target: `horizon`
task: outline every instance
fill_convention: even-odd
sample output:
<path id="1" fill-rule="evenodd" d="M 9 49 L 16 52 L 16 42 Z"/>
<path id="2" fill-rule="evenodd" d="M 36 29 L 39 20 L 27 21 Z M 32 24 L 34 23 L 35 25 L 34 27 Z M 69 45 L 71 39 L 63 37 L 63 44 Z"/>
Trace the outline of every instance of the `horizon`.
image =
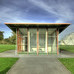
<path id="1" fill-rule="evenodd" d="M 72 0 L 73 1 L 69 0 L 44 0 L 46 1 L 42 0 L 21 0 L 23 1 L 18 0 L 18 3 L 17 0 L 9 1 L 11 0 L 0 0 L 0 11 L 1 9 L 0 16 L 0 31 L 4 31 L 4 38 L 7 38 L 11 36 L 12 34 L 11 35 L 12 30 L 10 29 L 4 24 L 5 22 L 10 23 L 19 23 L 17 22 L 22 23 L 71 23 L 71 25 L 67 27 L 64 31 L 60 33 L 59 37 L 60 39 L 58 40 L 60 40 L 66 36 L 67 35 L 73 32 L 74 32 L 74 24 L 73 26 L 74 22 L 74 16 L 73 18 L 74 14 L 74 9 L 73 4 L 74 6 L 74 1 Z"/>

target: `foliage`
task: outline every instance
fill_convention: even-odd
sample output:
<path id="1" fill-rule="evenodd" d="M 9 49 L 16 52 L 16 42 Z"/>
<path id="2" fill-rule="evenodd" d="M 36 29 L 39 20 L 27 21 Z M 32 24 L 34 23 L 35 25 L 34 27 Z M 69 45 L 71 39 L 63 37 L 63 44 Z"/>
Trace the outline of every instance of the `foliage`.
<path id="1" fill-rule="evenodd" d="M 15 44 L 16 42 L 16 35 L 13 31 L 12 33 L 12 35 L 13 36 L 9 37 L 9 41 L 11 44 Z"/>
<path id="2" fill-rule="evenodd" d="M 60 45 L 59 48 L 60 46 L 60 50 L 66 50 L 64 51 L 74 52 L 74 45 Z"/>
<path id="3" fill-rule="evenodd" d="M 0 47 L 0 52 L 3 52 L 9 50 L 15 50 L 15 45 L 5 45 L 1 44 Z"/>
<path id="4" fill-rule="evenodd" d="M 12 66 L 18 59 L 19 58 L 0 58 L 0 74 L 6 74 L 6 73 Z"/>
<path id="5" fill-rule="evenodd" d="M 8 38 L 3 39 L 3 35 L 0 35 L 0 44 L 15 44 L 16 42 L 16 35 L 13 31 L 12 33 L 12 34 L 13 35 Z"/>
<path id="6" fill-rule="evenodd" d="M 59 60 L 65 65 L 67 69 L 71 71 L 72 74 L 74 74 L 74 58 L 60 58 Z"/>
<path id="7" fill-rule="evenodd" d="M 3 33 L 5 32 L 1 31 L 0 32 L 0 40 L 3 40 Z"/>
<path id="8" fill-rule="evenodd" d="M 12 36 L 8 38 L 5 38 L 2 43 L 3 44 L 15 44 L 16 42 L 16 35 L 13 31 L 12 33 Z"/>

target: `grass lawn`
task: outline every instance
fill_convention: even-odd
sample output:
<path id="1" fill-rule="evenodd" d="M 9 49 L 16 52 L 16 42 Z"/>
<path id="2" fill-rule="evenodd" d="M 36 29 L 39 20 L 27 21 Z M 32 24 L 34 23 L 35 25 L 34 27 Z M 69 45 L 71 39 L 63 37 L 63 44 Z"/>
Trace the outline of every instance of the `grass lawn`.
<path id="1" fill-rule="evenodd" d="M 65 66 L 72 74 L 74 74 L 74 58 L 59 58 L 59 59 Z"/>
<path id="2" fill-rule="evenodd" d="M 6 74 L 6 73 L 12 66 L 18 59 L 19 58 L 0 58 L 0 74 Z"/>
<path id="3" fill-rule="evenodd" d="M 3 52 L 9 50 L 15 50 L 15 45 L 11 45 L 3 44 L 5 45 L 1 44 L 0 45 L 0 52 Z"/>
<path id="4" fill-rule="evenodd" d="M 65 50 L 71 52 L 73 52 L 74 54 L 74 45 L 61 45 L 59 46 L 61 50 Z"/>

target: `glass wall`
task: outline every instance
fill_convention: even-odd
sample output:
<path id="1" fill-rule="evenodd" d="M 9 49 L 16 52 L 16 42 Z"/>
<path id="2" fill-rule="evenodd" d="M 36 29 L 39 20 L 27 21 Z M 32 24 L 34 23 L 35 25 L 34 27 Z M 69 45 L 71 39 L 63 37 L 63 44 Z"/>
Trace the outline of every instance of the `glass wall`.
<path id="1" fill-rule="evenodd" d="M 37 52 L 37 28 L 29 28 L 28 30 L 27 28 L 19 28 L 19 31 L 18 31 L 18 38 L 17 38 L 18 49 L 19 51 L 25 51 L 26 53 L 28 50 L 29 52 Z M 47 30 L 46 28 L 44 29 L 43 28 L 39 28 L 39 48 L 38 50 L 40 54 L 40 52 L 44 52 L 44 53 L 47 53 L 47 48 L 48 48 L 48 53 L 56 53 L 57 48 L 56 48 L 56 38 L 57 36 L 56 36 L 56 29 L 49 28 L 48 31 Z M 47 36 L 47 34 L 49 35 Z M 47 38 L 48 37 L 48 39 Z M 47 43 L 47 42 L 49 42 Z M 48 33 L 47 32 L 48 32 Z M 48 40 L 48 41 L 47 41 Z M 48 47 L 47 47 L 48 46 Z"/>
<path id="2" fill-rule="evenodd" d="M 27 28 L 19 28 L 18 31 L 18 39 L 17 37 L 18 41 L 18 46 L 20 51 L 27 51 L 28 47 L 27 43 L 28 44 L 27 42 L 28 38 L 27 32 Z"/>
<path id="3" fill-rule="evenodd" d="M 46 29 L 39 29 L 39 52 L 45 52 L 46 46 Z"/>
<path id="4" fill-rule="evenodd" d="M 56 29 L 48 29 L 48 52 L 51 53 L 56 53 Z"/>
<path id="5" fill-rule="evenodd" d="M 37 29 L 32 29 L 34 28 L 30 29 L 29 28 L 30 35 L 29 33 L 30 39 L 30 52 L 37 52 Z"/>

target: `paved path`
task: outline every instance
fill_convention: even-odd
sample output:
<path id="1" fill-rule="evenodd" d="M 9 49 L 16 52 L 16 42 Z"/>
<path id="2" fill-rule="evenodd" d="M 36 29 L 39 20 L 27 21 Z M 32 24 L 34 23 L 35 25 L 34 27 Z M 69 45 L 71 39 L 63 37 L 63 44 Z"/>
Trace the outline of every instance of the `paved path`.
<path id="1" fill-rule="evenodd" d="M 29 56 L 27 57 L 21 57 L 13 67 L 9 70 L 7 74 L 70 74 L 70 73 L 57 59 L 57 57 L 56 59 L 53 55 L 53 57 L 45 56 Z"/>

